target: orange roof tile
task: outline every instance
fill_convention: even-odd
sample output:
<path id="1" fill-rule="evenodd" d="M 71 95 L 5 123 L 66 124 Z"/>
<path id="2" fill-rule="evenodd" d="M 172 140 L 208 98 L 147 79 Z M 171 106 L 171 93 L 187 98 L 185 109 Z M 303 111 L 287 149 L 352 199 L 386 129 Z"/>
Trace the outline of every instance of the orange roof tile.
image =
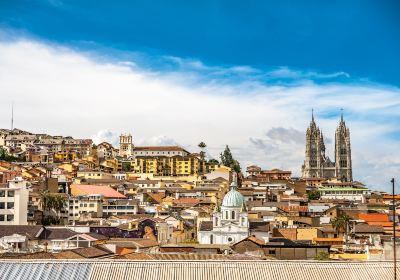
<path id="1" fill-rule="evenodd" d="M 390 222 L 389 217 L 387 214 L 379 213 L 371 213 L 363 214 L 365 213 L 360 213 L 358 216 L 358 218 L 367 222 Z"/>
<path id="2" fill-rule="evenodd" d="M 393 196 L 391 195 L 384 195 L 383 198 L 386 199 L 393 199 Z M 400 195 L 395 195 L 395 199 L 397 200 L 400 199 Z"/>
<path id="3" fill-rule="evenodd" d="M 195 205 L 201 202 L 199 201 L 201 200 L 194 198 L 181 198 L 177 199 L 174 199 L 173 202 L 175 205 L 191 204 Z"/>
<path id="4" fill-rule="evenodd" d="M 393 223 L 391 222 L 376 222 L 372 221 L 374 222 L 367 222 L 368 225 L 379 225 L 385 227 L 392 227 Z"/>
<path id="5" fill-rule="evenodd" d="M 102 195 L 106 198 L 126 198 L 126 196 L 125 196 L 108 186 L 100 185 L 88 185 L 72 184 L 71 187 L 71 192 L 73 196 L 84 195 L 88 195 L 97 194 Z"/>
<path id="6" fill-rule="evenodd" d="M 326 238 L 321 237 L 317 238 L 312 239 L 317 242 L 320 241 L 320 242 L 324 241 L 339 242 L 344 242 L 344 239 L 342 238 Z"/>

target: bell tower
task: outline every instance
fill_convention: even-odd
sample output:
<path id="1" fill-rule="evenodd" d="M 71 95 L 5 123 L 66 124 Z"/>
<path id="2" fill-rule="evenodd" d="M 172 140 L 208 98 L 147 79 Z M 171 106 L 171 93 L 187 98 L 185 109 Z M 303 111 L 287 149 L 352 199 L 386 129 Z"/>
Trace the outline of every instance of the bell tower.
<path id="1" fill-rule="evenodd" d="M 312 112 L 312 119 L 306 133 L 306 144 L 305 159 L 304 163 L 302 167 L 302 178 L 323 177 L 322 171 L 322 167 L 324 163 L 325 157 L 325 146 L 322 133 L 315 123 L 313 111 Z"/>
<path id="2" fill-rule="evenodd" d="M 128 158 L 133 155 L 133 151 L 134 147 L 131 134 L 121 134 L 119 138 L 119 154 L 121 157 Z"/>
<path id="3" fill-rule="evenodd" d="M 352 164 L 351 153 L 350 132 L 348 127 L 347 129 L 343 116 L 342 112 L 340 122 L 336 130 L 335 137 L 335 160 L 336 178 L 342 181 L 347 182 L 347 181 L 352 182 Z"/>

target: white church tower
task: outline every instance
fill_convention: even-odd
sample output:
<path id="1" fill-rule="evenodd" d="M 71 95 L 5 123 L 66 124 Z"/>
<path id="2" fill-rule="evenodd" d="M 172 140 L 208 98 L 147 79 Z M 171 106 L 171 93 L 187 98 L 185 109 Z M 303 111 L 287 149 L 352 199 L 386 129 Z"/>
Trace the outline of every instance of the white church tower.
<path id="1" fill-rule="evenodd" d="M 133 154 L 134 145 L 133 144 L 132 135 L 130 134 L 121 134 L 119 138 L 119 156 L 126 158 L 128 158 L 132 156 Z"/>
<path id="2" fill-rule="evenodd" d="M 248 214 L 246 211 L 244 196 L 237 190 L 237 185 L 235 181 L 230 185 L 230 191 L 225 195 L 220 211 L 218 208 L 213 214 L 212 221 L 204 221 L 200 224 L 200 228 L 198 234 L 198 240 L 200 244 L 232 244 L 249 237 L 249 227 Z"/>

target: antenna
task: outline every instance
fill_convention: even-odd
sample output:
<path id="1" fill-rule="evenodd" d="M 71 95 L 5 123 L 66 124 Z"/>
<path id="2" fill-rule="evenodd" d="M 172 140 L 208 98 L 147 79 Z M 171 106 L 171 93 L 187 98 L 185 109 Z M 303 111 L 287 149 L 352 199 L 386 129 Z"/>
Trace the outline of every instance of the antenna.
<path id="1" fill-rule="evenodd" d="M 11 130 L 13 130 L 14 126 L 14 108 L 13 110 L 14 106 L 14 102 L 12 102 L 12 106 L 11 110 L 12 108 L 11 113 L 12 113 L 11 116 Z"/>

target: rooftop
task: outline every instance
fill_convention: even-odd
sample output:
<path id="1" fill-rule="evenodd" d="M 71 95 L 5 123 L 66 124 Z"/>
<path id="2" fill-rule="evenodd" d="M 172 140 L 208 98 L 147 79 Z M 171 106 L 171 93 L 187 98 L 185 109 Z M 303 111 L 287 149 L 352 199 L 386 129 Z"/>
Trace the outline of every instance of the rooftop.
<path id="1" fill-rule="evenodd" d="M 87 195 L 98 194 L 102 195 L 107 198 L 125 198 L 127 197 L 120 193 L 111 188 L 112 187 L 101 185 L 88 185 L 72 184 L 71 187 L 71 191 L 72 195 L 76 196 L 81 195 Z"/>
<path id="2" fill-rule="evenodd" d="M 200 260 L 192 261 L 160 260 L 133 261 L 125 260 L 89 260 L 83 259 L 78 261 L 58 260 L 0 260 L 0 275 L 8 275 L 15 279 L 77 279 L 90 280 L 127 279 L 139 279 L 143 280 L 152 279 L 209 279 L 220 280 L 228 278 L 234 280 L 238 279 L 257 280 L 286 280 L 290 279 L 307 280 L 345 279 L 349 280 L 364 279 L 393 279 L 392 262 L 374 262 L 370 261 L 360 262 L 343 262 L 331 261 L 327 262 L 309 261 L 277 261 L 269 260 L 265 261 L 253 260 Z"/>

